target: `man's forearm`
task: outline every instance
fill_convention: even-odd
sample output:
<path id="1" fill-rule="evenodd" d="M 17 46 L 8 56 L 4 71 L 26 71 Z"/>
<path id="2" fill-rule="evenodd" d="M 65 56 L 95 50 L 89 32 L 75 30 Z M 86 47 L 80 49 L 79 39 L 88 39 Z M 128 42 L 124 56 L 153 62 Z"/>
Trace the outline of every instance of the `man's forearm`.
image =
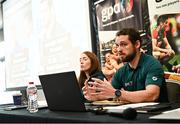
<path id="1" fill-rule="evenodd" d="M 140 90 L 142 91 L 122 91 L 121 94 L 122 94 L 120 98 L 120 100 L 124 101 L 133 102 L 131 103 L 146 102 L 152 102 L 156 101 L 159 95 L 158 93 L 153 93 L 153 92 L 151 93 L 145 90 Z"/>

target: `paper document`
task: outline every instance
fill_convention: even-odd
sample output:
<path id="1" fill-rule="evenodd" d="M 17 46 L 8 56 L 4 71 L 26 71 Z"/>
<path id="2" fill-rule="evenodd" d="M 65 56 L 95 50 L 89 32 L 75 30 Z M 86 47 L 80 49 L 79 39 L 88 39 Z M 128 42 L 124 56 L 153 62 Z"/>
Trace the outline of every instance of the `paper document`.
<path id="1" fill-rule="evenodd" d="M 114 106 L 127 104 L 127 103 L 119 101 L 111 101 L 107 100 L 104 100 L 100 101 L 95 101 L 90 104 L 95 105 L 99 105 L 110 106 Z"/>
<path id="2" fill-rule="evenodd" d="M 176 111 L 180 113 L 180 108 L 176 108 L 178 109 L 175 109 L 163 112 L 164 113 L 170 113 Z"/>
<path id="3" fill-rule="evenodd" d="M 149 119 L 162 120 L 180 120 L 180 108 L 179 108 L 177 109 L 176 109 L 169 111 L 164 112 L 158 115 L 153 116 L 149 117 Z"/>
<path id="4" fill-rule="evenodd" d="M 130 108 L 128 107 L 134 108 L 141 107 L 149 105 L 155 105 L 160 103 L 152 102 L 148 102 L 146 103 L 136 103 L 123 105 L 117 106 L 113 106 L 109 107 L 111 106 L 107 107 L 103 107 L 103 109 L 121 109 Z"/>

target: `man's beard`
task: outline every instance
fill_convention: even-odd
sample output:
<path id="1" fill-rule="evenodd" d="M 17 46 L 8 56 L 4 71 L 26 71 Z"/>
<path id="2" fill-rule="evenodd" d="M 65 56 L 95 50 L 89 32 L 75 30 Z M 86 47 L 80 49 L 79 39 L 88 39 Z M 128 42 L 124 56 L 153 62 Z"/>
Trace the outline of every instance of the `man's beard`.
<path id="1" fill-rule="evenodd" d="M 136 50 L 135 50 L 130 54 L 125 57 L 126 58 L 121 58 L 123 62 L 130 62 L 135 58 L 136 54 Z"/>

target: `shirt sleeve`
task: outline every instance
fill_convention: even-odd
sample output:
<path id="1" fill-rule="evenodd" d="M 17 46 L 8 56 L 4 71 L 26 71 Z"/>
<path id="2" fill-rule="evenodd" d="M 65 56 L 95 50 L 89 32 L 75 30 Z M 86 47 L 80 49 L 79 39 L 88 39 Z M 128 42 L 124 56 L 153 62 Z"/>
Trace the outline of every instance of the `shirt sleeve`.
<path id="1" fill-rule="evenodd" d="M 162 67 L 159 63 L 154 62 L 149 68 L 148 72 L 147 73 L 145 84 L 146 86 L 150 84 L 159 85 L 157 86 L 161 87 L 164 80 L 164 73 Z"/>
<path id="2" fill-rule="evenodd" d="M 123 85 L 122 84 L 122 69 L 120 70 L 118 70 L 114 75 L 112 79 L 112 86 L 116 89 L 121 89 Z"/>
<path id="3" fill-rule="evenodd" d="M 158 32 L 155 30 L 153 30 L 152 34 L 152 38 L 155 39 L 157 39 L 158 35 Z"/>

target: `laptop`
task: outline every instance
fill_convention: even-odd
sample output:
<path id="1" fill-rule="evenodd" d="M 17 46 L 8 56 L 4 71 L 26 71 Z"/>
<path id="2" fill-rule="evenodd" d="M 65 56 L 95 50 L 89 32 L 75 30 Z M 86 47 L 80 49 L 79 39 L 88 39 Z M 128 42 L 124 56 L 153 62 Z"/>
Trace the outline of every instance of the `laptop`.
<path id="1" fill-rule="evenodd" d="M 70 72 L 66 72 L 51 74 L 43 75 L 39 75 L 39 77 L 42 87 L 47 103 L 49 109 L 53 111 L 77 111 L 81 112 L 86 111 L 85 102 L 84 104 L 82 92 L 80 88 L 79 87 L 75 72 L 73 71 L 68 71 Z"/>

